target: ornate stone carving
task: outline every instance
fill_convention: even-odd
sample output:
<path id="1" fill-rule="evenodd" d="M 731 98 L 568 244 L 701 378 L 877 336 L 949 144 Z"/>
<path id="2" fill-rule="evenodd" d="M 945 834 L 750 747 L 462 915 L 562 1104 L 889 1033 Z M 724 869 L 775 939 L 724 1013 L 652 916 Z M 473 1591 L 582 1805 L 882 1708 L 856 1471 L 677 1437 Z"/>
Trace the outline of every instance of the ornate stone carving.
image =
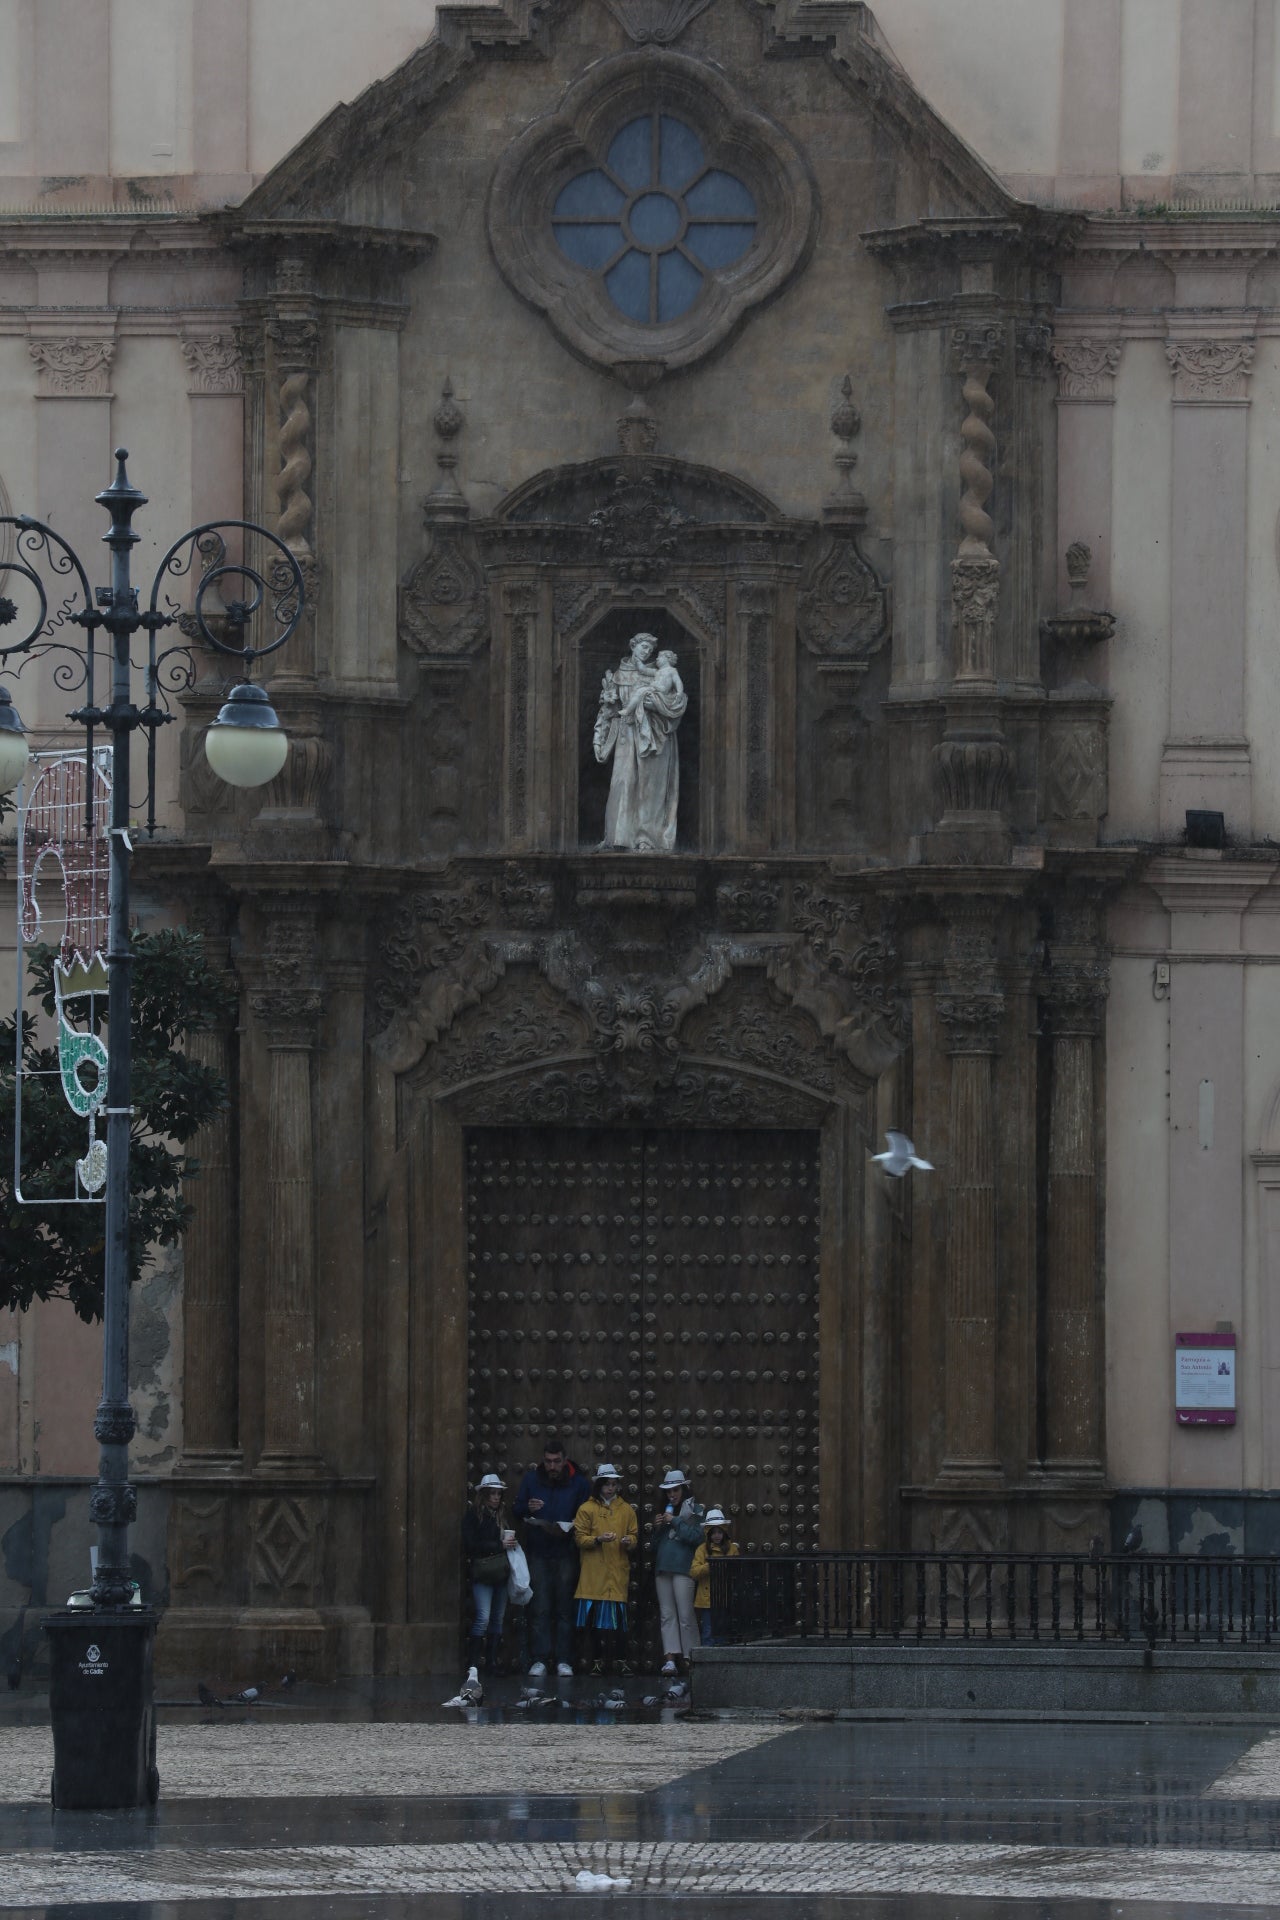
<path id="1" fill-rule="evenodd" d="M 697 15 L 710 4 L 712 0 L 606 0 L 609 9 L 633 41 L 641 45 L 664 45 L 676 39 Z"/>
<path id="2" fill-rule="evenodd" d="M 999 812 L 1007 803 L 1012 775 L 1012 754 L 997 735 L 967 737 L 962 733 L 949 734 L 933 751 L 937 789 L 944 813 L 953 816 Z"/>
<path id="3" fill-rule="evenodd" d="M 481 1006 L 464 1014 L 440 1040 L 432 1054 L 432 1078 L 444 1087 L 507 1071 L 527 1062 L 586 1051 L 590 1044 L 588 1026 L 583 1016 L 566 1006 L 539 978 L 531 983 L 527 970 L 522 969 L 500 981 Z"/>
<path id="4" fill-rule="evenodd" d="M 781 887 L 770 875 L 767 867 L 755 866 L 742 875 L 718 883 L 716 895 L 719 916 L 726 926 L 737 932 L 765 932 L 776 924 L 781 902 Z"/>
<path id="5" fill-rule="evenodd" d="M 277 902 L 268 920 L 260 981 L 250 995 L 250 1006 L 256 1017 L 265 1024 L 272 1044 L 301 1047 L 313 1044 L 315 1023 L 322 1009 L 322 996 L 313 978 L 317 959 L 315 908 L 306 901 Z"/>
<path id="6" fill-rule="evenodd" d="M 735 1060 L 790 1081 L 799 1081 L 828 1094 L 835 1090 L 836 1078 L 833 1052 L 812 1018 L 786 1003 L 776 988 L 748 984 L 718 1000 L 691 1019 L 686 1037 L 689 1051 L 697 1055 L 717 1055 Z"/>
<path id="7" fill-rule="evenodd" d="M 471 881 L 438 890 L 427 887 L 407 895 L 398 905 L 380 951 L 378 969 L 370 997 L 379 1030 L 409 1007 L 430 975 L 447 973 L 468 949 L 478 931 L 491 922 L 492 890 L 486 881 Z"/>
<path id="8" fill-rule="evenodd" d="M 588 523 L 603 556 L 619 579 L 651 579 L 664 572 L 682 530 L 692 521 L 660 487 L 649 472 L 618 471 L 614 477 L 613 494 L 608 504 L 592 513 Z"/>
<path id="9" fill-rule="evenodd" d="M 557 638 L 562 639 L 575 635 L 586 623 L 592 613 L 611 598 L 610 589 L 599 582 L 572 579 L 556 584 L 553 595 L 553 624 Z"/>
<path id="10" fill-rule="evenodd" d="M 530 929 L 547 927 L 551 922 L 555 907 L 555 889 L 551 881 L 531 874 L 517 862 L 507 862 L 498 891 L 501 916 L 511 926 Z"/>
<path id="11" fill-rule="evenodd" d="M 182 349 L 188 368 L 189 390 L 194 393 L 230 394 L 243 392 L 244 383 L 244 366 L 240 347 L 235 338 L 219 332 L 206 335 L 194 335 L 183 338 Z"/>
<path id="12" fill-rule="evenodd" d="M 1015 334 L 1015 371 L 1018 377 L 1033 380 L 1043 378 L 1050 366 L 1053 343 L 1053 329 L 1043 321 L 1032 321 L 1019 326 Z"/>
<path id="13" fill-rule="evenodd" d="M 1256 350 L 1253 341 L 1235 340 L 1181 340 L 1166 342 L 1166 358 L 1174 377 L 1174 401 L 1217 402 L 1247 398 L 1247 381 L 1252 371 Z"/>
<path id="14" fill-rule="evenodd" d="M 1058 396 L 1060 400 L 1111 403 L 1114 397 L 1114 381 L 1121 359 L 1122 343 L 1117 341 L 1105 342 L 1086 337 L 1075 339 L 1058 339 L 1052 345 L 1051 356 L 1058 375 Z"/>
<path id="15" fill-rule="evenodd" d="M 484 573 L 468 554 L 461 539 L 436 536 L 400 587 L 399 630 L 400 640 L 414 653 L 429 657 L 457 657 L 475 654 L 489 638 L 489 598 Z"/>
<path id="16" fill-rule="evenodd" d="M 29 352 L 40 378 L 42 394 L 47 397 L 88 397 L 109 395 L 112 364 L 116 348 L 113 339 L 94 340 L 67 337 L 59 340 L 40 339 L 29 342 Z"/>
<path id="17" fill-rule="evenodd" d="M 253 1600 L 259 1604 L 293 1607 L 312 1605 L 320 1589 L 324 1534 L 325 1502 L 317 1496 L 278 1495 L 252 1501 L 250 1509 L 250 1578 Z"/>
<path id="18" fill-rule="evenodd" d="M 884 642 L 888 636 L 887 593 L 877 574 L 859 550 L 856 534 L 830 535 L 801 592 L 797 612 L 797 629 L 806 650 L 819 657 L 855 661 L 868 659 Z"/>
<path id="19" fill-rule="evenodd" d="M 998 904 L 980 899 L 952 903 L 947 929 L 944 978 L 936 1002 L 946 1048 L 951 1053 L 992 1053 L 997 1049 L 1005 999 L 1000 985 L 997 956 Z"/>
<path id="20" fill-rule="evenodd" d="M 1059 719 L 1047 732 L 1044 780 L 1044 811 L 1050 819 L 1060 821 L 1096 821 L 1107 809 L 1107 759 L 1105 734 L 1101 723 L 1090 716 L 1077 721 Z"/>
<path id="21" fill-rule="evenodd" d="M 471 1123 L 508 1125 L 633 1121 L 651 1116 L 666 1125 L 736 1125 L 767 1115 L 771 1125 L 820 1126 L 826 1105 L 821 1098 L 768 1080 L 766 1093 L 748 1075 L 692 1065 L 681 1070 L 662 1088 L 639 1089 L 623 1086 L 596 1067 L 546 1069 L 520 1081 L 495 1083 L 491 1090 L 472 1090 L 466 1108 Z"/>

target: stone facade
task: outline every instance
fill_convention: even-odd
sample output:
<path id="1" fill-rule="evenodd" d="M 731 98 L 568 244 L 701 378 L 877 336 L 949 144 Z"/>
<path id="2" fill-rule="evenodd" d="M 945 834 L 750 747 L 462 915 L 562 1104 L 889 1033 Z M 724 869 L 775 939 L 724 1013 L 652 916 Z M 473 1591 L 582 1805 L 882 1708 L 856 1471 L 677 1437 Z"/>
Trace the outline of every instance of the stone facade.
<path id="1" fill-rule="evenodd" d="M 305 570 L 311 611 L 270 681 L 292 750 L 265 794 L 234 794 L 209 775 L 200 743 L 223 687 L 203 657 L 161 770 L 179 806 L 137 867 L 148 908 L 199 923 L 240 995 L 240 1020 L 199 1043 L 234 1085 L 234 1112 L 201 1142 L 182 1292 L 143 1494 L 170 1666 L 224 1659 L 405 1672 L 450 1655 L 460 1604 L 455 1524 L 477 1463 L 514 1473 L 550 1424 L 649 1468 L 702 1463 L 751 1544 L 774 1544 L 801 1486 L 809 1536 L 833 1545 L 1083 1549 L 1140 1499 L 1280 1485 L 1265 1399 L 1275 1119 L 1252 1121 L 1277 1062 L 1244 1063 L 1273 978 L 1244 962 L 1273 958 L 1270 762 L 1259 785 L 1253 607 L 1266 486 L 1247 496 L 1255 389 L 1271 391 L 1274 221 L 1121 205 L 1120 116 L 1077 83 L 1105 60 L 1119 6 L 1066 8 L 1058 164 L 1007 164 L 999 113 L 970 98 L 1000 175 L 931 106 L 864 6 L 584 4 L 442 10 L 435 35 L 266 168 L 223 129 L 227 208 L 0 219 L 0 369 L 20 348 L 32 504 L 57 475 L 59 525 L 92 551 L 91 474 L 113 438 L 128 437 L 159 537 L 236 507 L 275 526 Z M 472 1253 L 502 1157 L 564 1171 L 565 1137 L 603 1144 L 654 1265 L 706 1264 L 669 1294 L 603 1220 L 527 1239 L 529 1256 L 626 1270 L 621 1293 L 555 1290 L 563 1352 L 535 1355 L 525 1293 L 492 1292 Z M 601 679 L 640 629 L 676 652 L 686 694 L 675 851 L 599 852 L 609 775 L 590 747 Z M 715 1277 L 718 1243 L 662 1238 L 663 1141 L 704 1142 L 712 1183 L 748 1134 L 765 1184 L 812 1160 L 820 1190 L 811 1289 L 800 1240 L 781 1242 L 767 1294 Z M 1171 1427 L 1171 1330 L 1224 1320 L 1242 1330 L 1242 1425 L 1212 1436 Z M 886 1125 L 911 1131 L 938 1171 L 898 1187 L 868 1162 Z M 1231 851 L 1199 855 L 1179 844 L 1187 808 L 1222 810 Z M 153 478 L 143 443 L 176 393 L 186 405 Z M 1212 169 L 1200 104 L 1184 113 L 1183 148 Z M 951 24 L 962 71 L 992 58 Z M 11 1502 L 38 1464 L 16 1440 Z M 1173 968 L 1170 996 L 1151 998 L 1154 961 Z M 222 57 L 249 13 L 227 3 Z M 684 253 L 653 228 L 676 207 Z M 56 694 L 36 714 L 56 738 Z"/>

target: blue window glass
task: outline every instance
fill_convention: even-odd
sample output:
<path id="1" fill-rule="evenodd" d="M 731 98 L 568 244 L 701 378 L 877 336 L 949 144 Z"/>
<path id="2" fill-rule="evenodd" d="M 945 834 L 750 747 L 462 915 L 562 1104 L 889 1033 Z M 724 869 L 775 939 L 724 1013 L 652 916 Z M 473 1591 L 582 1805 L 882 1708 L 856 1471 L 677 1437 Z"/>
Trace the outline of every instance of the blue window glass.
<path id="1" fill-rule="evenodd" d="M 572 178 L 559 192 L 552 210 L 552 231 L 563 256 L 584 271 L 600 275 L 611 302 L 627 319 L 638 325 L 658 325 L 681 318 L 697 304 L 710 277 L 743 259 L 755 241 L 759 219 L 753 193 L 735 174 L 709 166 L 702 138 L 682 120 L 655 111 L 631 120 L 613 136 L 602 162 Z"/>

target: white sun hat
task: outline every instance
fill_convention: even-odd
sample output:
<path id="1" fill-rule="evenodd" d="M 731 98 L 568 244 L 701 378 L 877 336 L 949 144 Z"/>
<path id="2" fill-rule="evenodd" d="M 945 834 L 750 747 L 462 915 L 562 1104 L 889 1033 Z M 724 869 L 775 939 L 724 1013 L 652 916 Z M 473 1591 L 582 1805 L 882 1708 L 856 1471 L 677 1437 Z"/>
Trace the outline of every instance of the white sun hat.
<path id="1" fill-rule="evenodd" d="M 731 1523 L 722 1509 L 718 1507 L 711 1507 L 705 1515 L 703 1522 L 704 1529 L 710 1529 L 718 1526 L 727 1528 Z"/>
<path id="2" fill-rule="evenodd" d="M 660 1485 L 660 1490 L 663 1491 L 680 1486 L 688 1487 L 689 1483 L 683 1471 L 679 1469 L 669 1469 Z"/>
<path id="3" fill-rule="evenodd" d="M 493 1473 L 486 1473 L 477 1484 L 477 1491 L 483 1491 L 494 1490 L 505 1491 L 505 1485 L 499 1476 Z"/>
<path id="4" fill-rule="evenodd" d="M 612 1463 L 605 1462 L 599 1465 L 596 1470 L 595 1479 L 599 1481 L 610 1479 L 621 1481 L 623 1477 Z"/>

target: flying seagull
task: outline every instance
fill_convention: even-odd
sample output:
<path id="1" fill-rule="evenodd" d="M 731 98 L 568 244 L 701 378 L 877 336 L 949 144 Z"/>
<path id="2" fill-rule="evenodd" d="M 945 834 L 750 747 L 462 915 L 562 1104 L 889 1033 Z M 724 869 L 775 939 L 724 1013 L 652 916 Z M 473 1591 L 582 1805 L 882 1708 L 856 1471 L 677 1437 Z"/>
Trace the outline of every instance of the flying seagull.
<path id="1" fill-rule="evenodd" d="M 913 1143 L 908 1136 L 900 1132 L 887 1131 L 888 1151 L 871 1156 L 875 1162 L 882 1165 L 888 1173 L 901 1179 L 911 1167 L 924 1171 L 934 1170 L 931 1163 L 917 1155 Z"/>

